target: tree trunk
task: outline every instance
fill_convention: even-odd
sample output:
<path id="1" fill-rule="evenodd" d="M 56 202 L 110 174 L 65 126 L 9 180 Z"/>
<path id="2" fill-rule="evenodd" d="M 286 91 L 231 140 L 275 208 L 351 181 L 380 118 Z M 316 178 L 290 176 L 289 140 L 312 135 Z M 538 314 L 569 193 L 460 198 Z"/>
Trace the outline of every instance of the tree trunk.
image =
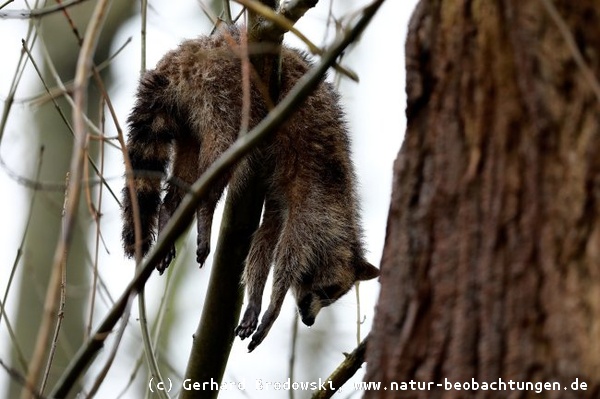
<path id="1" fill-rule="evenodd" d="M 406 137 L 395 164 L 395 180 L 382 265 L 381 294 L 367 355 L 367 381 L 381 381 L 381 390 L 367 392 L 366 397 L 455 398 L 539 398 L 538 384 L 520 392 L 516 383 L 559 382 L 560 391 L 542 391 L 544 398 L 592 398 L 600 393 L 600 158 L 600 88 L 596 76 L 600 76 L 600 13 L 597 0 L 484 0 L 421 0 L 410 23 L 406 47 L 408 118 Z M 391 384 L 411 381 L 432 382 L 431 391 L 391 391 Z M 447 383 L 469 383 L 469 390 L 446 390 Z M 573 391 L 572 382 L 586 383 L 586 390 Z M 498 384 L 485 390 L 481 383 L 506 382 L 506 386 Z"/>

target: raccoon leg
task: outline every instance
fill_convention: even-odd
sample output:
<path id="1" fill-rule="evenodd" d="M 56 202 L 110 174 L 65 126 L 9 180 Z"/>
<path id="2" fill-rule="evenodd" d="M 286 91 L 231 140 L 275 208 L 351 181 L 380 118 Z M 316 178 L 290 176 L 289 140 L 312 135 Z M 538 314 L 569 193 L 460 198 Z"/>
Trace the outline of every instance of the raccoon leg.
<path id="1" fill-rule="evenodd" d="M 280 312 L 285 296 L 291 285 L 289 276 L 286 271 L 281 268 L 275 270 L 274 277 L 273 290 L 269 306 L 262 318 L 259 327 L 253 335 L 250 343 L 248 347 L 249 352 L 252 352 L 264 339 L 268 333 L 274 322 L 277 318 Z"/>
<path id="2" fill-rule="evenodd" d="M 173 182 L 169 182 L 168 185 L 167 193 L 162 204 L 161 205 L 159 213 L 159 221 L 158 236 L 160 237 L 164 228 L 176 209 L 183 197 L 180 192 L 181 188 L 178 188 L 178 184 Z M 156 267 L 160 274 L 164 272 L 176 255 L 175 245 L 173 243 L 168 250 L 167 254 L 160 260 Z"/>
<path id="3" fill-rule="evenodd" d="M 242 320 L 239 325 L 235 330 L 235 334 L 244 339 L 250 336 L 256 329 L 261 309 L 263 292 L 273 259 L 274 248 L 272 243 L 276 242 L 281 228 L 280 217 L 269 199 L 265 203 L 265 212 L 261 225 L 254 235 L 249 253 L 246 262 L 243 279 L 245 284 L 248 295 L 248 302 Z"/>
<path id="4" fill-rule="evenodd" d="M 192 137 L 191 136 L 181 137 L 175 142 L 175 151 L 173 165 L 173 175 L 168 184 L 166 194 L 160 208 L 158 222 L 158 232 L 159 238 L 165 226 L 176 210 L 191 185 L 194 183 L 198 176 L 198 172 L 197 159 L 200 147 L 198 142 Z M 176 256 L 175 246 L 173 244 L 166 255 L 159 263 L 156 268 L 162 274 Z"/>
<path id="5" fill-rule="evenodd" d="M 197 242 L 196 259 L 201 268 L 204 264 L 210 252 L 210 242 L 213 216 L 216 205 L 228 181 L 224 180 L 213 184 L 221 189 L 211 189 L 211 191 L 206 199 L 201 201 L 198 207 L 197 214 Z"/>
<path id="6" fill-rule="evenodd" d="M 210 244 L 213 216 L 216 206 L 232 173 L 227 171 L 225 175 L 212 184 L 209 191 L 200 202 L 197 211 L 197 244 L 196 259 L 201 268 L 205 264 L 206 259 L 210 252 Z M 217 157 L 221 155 L 222 151 L 219 152 L 213 152 L 210 157 L 200 157 L 200 166 L 199 171 L 201 175 Z"/>
<path id="7" fill-rule="evenodd" d="M 293 281 L 298 280 L 304 269 L 309 268 L 311 263 L 310 247 L 310 241 L 304 235 L 306 232 L 303 226 L 304 222 L 300 216 L 296 217 L 290 216 L 291 211 L 287 211 L 286 221 L 282 220 L 281 232 L 274 252 L 275 262 L 273 280 L 273 288 L 269 306 L 262 318 L 261 322 L 253 336 L 248 348 L 250 352 L 263 341 L 279 314 L 287 292 L 290 288 Z M 310 230 L 309 233 L 314 234 L 314 230 Z"/>

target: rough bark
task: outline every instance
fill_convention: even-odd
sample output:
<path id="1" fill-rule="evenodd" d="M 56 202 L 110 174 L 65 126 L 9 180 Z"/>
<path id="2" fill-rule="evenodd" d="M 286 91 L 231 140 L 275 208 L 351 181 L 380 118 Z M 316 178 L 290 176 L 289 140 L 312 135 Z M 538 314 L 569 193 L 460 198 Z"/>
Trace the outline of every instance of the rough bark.
<path id="1" fill-rule="evenodd" d="M 395 164 L 394 188 L 382 265 L 382 290 L 367 355 L 367 381 L 382 381 L 381 390 L 368 392 L 365 397 L 455 398 L 540 397 L 535 391 L 445 390 L 391 392 L 390 382 L 428 381 L 438 383 L 480 381 L 561 382 L 561 391 L 543 391 L 545 398 L 594 398 L 600 393 L 600 270 L 600 100 L 594 92 L 600 72 L 600 17 L 597 0 L 492 0 L 421 0 L 410 23 L 406 49 L 408 116 L 406 137 Z M 577 378 L 587 384 L 587 390 L 571 391 L 571 383 Z M 562 31 L 549 10 L 555 9 L 568 29 Z M 568 35 L 573 36 L 575 45 L 569 46 Z M 580 52 L 585 65 L 576 61 Z"/>

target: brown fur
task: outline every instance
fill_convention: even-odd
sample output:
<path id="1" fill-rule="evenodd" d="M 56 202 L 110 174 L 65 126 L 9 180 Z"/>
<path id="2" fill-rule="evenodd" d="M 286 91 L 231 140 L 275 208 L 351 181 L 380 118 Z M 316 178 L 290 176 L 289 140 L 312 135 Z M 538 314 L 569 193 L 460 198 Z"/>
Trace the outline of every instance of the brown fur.
<path id="1" fill-rule="evenodd" d="M 215 185 L 199 205 L 197 212 L 198 243 L 197 260 L 202 266 L 208 255 L 213 211 L 227 183 L 233 195 L 249 171 L 258 168 L 266 175 L 266 196 L 263 220 L 253 239 L 246 263 L 244 276 L 249 302 L 236 334 L 243 339 L 254 333 L 249 349 L 253 350 L 264 338 L 278 315 L 286 293 L 291 287 L 303 322 L 311 326 L 320 308 L 328 305 L 348 291 L 356 281 L 377 277 L 379 271 L 365 260 L 360 228 L 353 166 L 350 159 L 350 142 L 336 92 L 324 81 L 285 124 L 262 147 L 243 160 Z M 177 49 L 166 54 L 154 70 L 147 72 L 141 81 L 135 106 L 129 118 L 128 152 L 135 172 L 134 180 L 142 222 L 142 250 L 147 253 L 157 229 L 159 234 L 185 195 L 186 189 L 238 138 L 242 113 L 241 61 L 229 44 L 240 40 L 237 27 L 227 32 L 183 42 Z M 284 47 L 282 51 L 281 95 L 285 96 L 310 67 L 310 63 L 297 51 Z M 128 189 L 124 187 L 123 240 L 126 253 L 133 257 L 135 244 L 133 214 Z M 252 84 L 250 126 L 255 126 L 267 110 L 259 90 Z M 273 292 L 269 306 L 257 330 L 263 291 L 271 264 L 274 264 Z M 161 183 L 171 160 L 173 178 L 169 182 L 161 204 Z M 174 247 L 156 268 L 163 272 L 175 255 Z"/>

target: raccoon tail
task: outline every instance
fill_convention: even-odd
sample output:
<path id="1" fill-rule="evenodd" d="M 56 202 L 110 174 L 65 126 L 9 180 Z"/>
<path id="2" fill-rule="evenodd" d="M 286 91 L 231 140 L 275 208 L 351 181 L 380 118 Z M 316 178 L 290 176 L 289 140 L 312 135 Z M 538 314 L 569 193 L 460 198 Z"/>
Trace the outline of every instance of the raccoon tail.
<path id="1" fill-rule="evenodd" d="M 126 174 L 126 182 L 122 192 L 122 206 L 123 224 L 122 237 L 125 254 L 130 257 L 134 256 L 136 247 L 134 206 L 130 193 L 131 184 L 136 195 L 141 233 L 141 248 L 143 256 L 147 253 L 154 239 L 157 226 L 157 219 L 161 198 L 162 184 L 170 159 L 170 149 L 173 136 L 174 119 L 165 95 L 168 84 L 167 78 L 154 71 L 149 71 L 143 76 L 138 89 L 136 103 L 128 119 L 129 131 L 127 143 L 127 153 L 132 169 L 131 174 Z"/>

